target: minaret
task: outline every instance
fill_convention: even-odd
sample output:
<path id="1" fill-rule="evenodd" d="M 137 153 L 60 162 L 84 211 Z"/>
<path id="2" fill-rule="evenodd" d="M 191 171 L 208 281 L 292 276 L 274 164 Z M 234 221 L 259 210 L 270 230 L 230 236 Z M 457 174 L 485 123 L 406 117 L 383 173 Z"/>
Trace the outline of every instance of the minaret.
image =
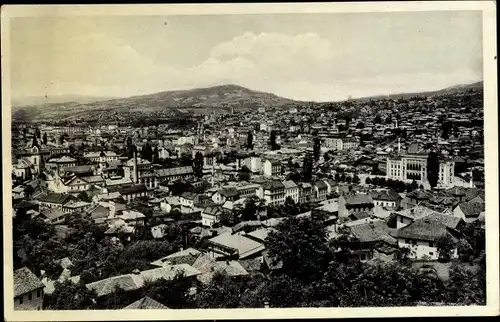
<path id="1" fill-rule="evenodd" d="M 470 175 L 469 186 L 470 188 L 474 188 L 473 179 L 473 174 L 471 170 Z"/>
<path id="2" fill-rule="evenodd" d="M 135 150 L 134 149 L 133 156 L 133 174 L 132 181 L 135 183 L 139 182 L 138 181 L 138 176 L 137 159 L 137 155 Z"/>
<path id="3" fill-rule="evenodd" d="M 398 138 L 398 155 L 401 151 L 401 147 L 400 138 Z"/>

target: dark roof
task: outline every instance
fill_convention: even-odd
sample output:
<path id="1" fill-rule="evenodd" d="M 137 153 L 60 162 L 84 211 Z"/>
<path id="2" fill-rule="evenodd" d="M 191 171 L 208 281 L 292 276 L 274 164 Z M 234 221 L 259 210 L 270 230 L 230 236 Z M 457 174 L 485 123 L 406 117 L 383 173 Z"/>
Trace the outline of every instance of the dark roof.
<path id="1" fill-rule="evenodd" d="M 14 297 L 22 295 L 32 291 L 44 287 L 44 285 L 38 277 L 30 270 L 26 267 L 23 267 L 14 271 Z"/>
<path id="2" fill-rule="evenodd" d="M 203 213 L 215 216 L 216 215 L 222 213 L 222 211 L 221 207 L 206 207 L 203 211 Z"/>
<path id="3" fill-rule="evenodd" d="M 196 197 L 196 193 L 188 192 L 183 192 L 181 195 L 181 197 L 185 199 L 194 200 Z"/>
<path id="4" fill-rule="evenodd" d="M 344 198 L 346 202 L 346 205 L 354 205 L 369 204 L 373 204 L 373 200 L 372 199 L 369 195 L 365 194 L 358 194 L 354 195 L 343 195 Z"/>
<path id="5" fill-rule="evenodd" d="M 322 181 L 318 181 L 313 184 L 319 189 L 327 189 L 328 187 L 326 183 Z"/>
<path id="6" fill-rule="evenodd" d="M 367 218 L 371 216 L 367 213 L 363 211 L 359 212 L 353 212 L 348 216 L 352 217 L 351 216 L 355 218 L 357 220 Z"/>
<path id="7" fill-rule="evenodd" d="M 435 241 L 444 236 L 450 233 L 447 228 L 443 223 L 437 221 L 424 218 L 415 221 L 412 223 L 398 230 L 397 234 L 399 238 L 408 238 L 420 240 Z"/>
<path id="8" fill-rule="evenodd" d="M 169 309 L 168 307 L 162 304 L 147 296 L 145 296 L 139 300 L 125 307 L 124 309 Z"/>
<path id="9" fill-rule="evenodd" d="M 143 184 L 139 184 L 135 185 L 131 185 L 133 186 L 119 188 L 117 191 L 122 195 L 127 194 L 137 193 L 146 192 L 147 190 L 146 186 Z"/>
<path id="10" fill-rule="evenodd" d="M 373 242 L 382 241 L 390 245 L 397 245 L 397 240 L 389 234 L 390 229 L 384 221 L 376 221 L 376 222 L 357 225 L 348 227 L 350 230 L 353 236 L 361 242 Z"/>
<path id="11" fill-rule="evenodd" d="M 40 202 L 44 202 L 58 204 L 63 204 L 70 200 L 74 200 L 76 199 L 72 196 L 67 194 L 61 194 L 51 193 L 44 196 L 39 197 L 38 199 Z"/>
<path id="12" fill-rule="evenodd" d="M 275 180 L 271 181 L 266 182 L 262 185 L 265 190 L 271 190 L 283 188 L 285 187 L 282 182 Z"/>
<path id="13" fill-rule="evenodd" d="M 429 194 L 424 191 L 417 189 L 407 194 L 406 197 L 411 198 L 409 199 L 425 200 L 430 198 Z"/>
<path id="14" fill-rule="evenodd" d="M 390 191 L 374 191 L 370 192 L 370 195 L 373 200 L 396 201 L 395 202 L 402 199 L 400 195 L 396 192 L 392 190 L 388 190 Z"/>
<path id="15" fill-rule="evenodd" d="M 225 188 L 218 190 L 219 194 L 220 194 L 225 197 L 233 197 L 238 195 L 238 190 L 234 187 L 227 187 L 229 188 Z"/>

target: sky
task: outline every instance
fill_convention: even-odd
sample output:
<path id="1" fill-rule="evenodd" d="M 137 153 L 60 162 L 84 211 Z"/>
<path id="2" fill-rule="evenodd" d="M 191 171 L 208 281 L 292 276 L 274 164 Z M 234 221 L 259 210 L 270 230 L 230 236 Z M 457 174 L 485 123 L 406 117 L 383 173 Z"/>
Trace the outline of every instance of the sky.
<path id="1" fill-rule="evenodd" d="M 228 84 L 234 84 L 299 100 L 325 101 L 394 93 L 436 90 L 455 85 L 481 81 L 483 76 L 481 11 L 439 11 L 433 12 L 340 13 L 315 14 L 147 16 L 24 17 L 11 19 L 11 80 L 13 97 L 53 95 L 72 95 L 125 97 L 162 91 Z"/>

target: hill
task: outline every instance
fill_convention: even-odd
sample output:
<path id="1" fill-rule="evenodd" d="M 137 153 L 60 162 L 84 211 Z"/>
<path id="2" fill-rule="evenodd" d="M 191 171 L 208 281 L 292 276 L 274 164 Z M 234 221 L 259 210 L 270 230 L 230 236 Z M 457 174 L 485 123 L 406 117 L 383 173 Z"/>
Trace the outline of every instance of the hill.
<path id="1" fill-rule="evenodd" d="M 236 110 L 247 109 L 255 109 L 259 107 L 281 106 L 296 102 L 292 100 L 269 93 L 251 90 L 237 85 L 222 85 L 213 87 L 184 90 L 168 91 L 151 94 L 93 102 L 84 104 L 77 102 L 69 102 L 39 105 L 34 105 L 13 109 L 13 118 L 20 118 L 37 119 L 50 117 L 65 118 L 75 118 L 83 116 L 89 113 L 109 113 L 132 112 L 153 113 L 167 110 L 220 109 L 228 110 L 232 108 Z"/>
<path id="2" fill-rule="evenodd" d="M 413 97 L 421 97 L 423 96 L 428 97 L 432 97 L 446 95 L 454 94 L 463 91 L 471 89 L 477 89 L 482 90 L 484 85 L 482 81 L 470 84 L 461 84 L 448 87 L 440 90 L 434 91 L 421 92 L 411 93 L 402 93 L 383 95 L 374 96 L 352 99 L 354 101 L 376 100 L 381 99 L 407 99 Z"/>
<path id="3" fill-rule="evenodd" d="M 12 107 L 20 107 L 37 105 L 52 104 L 58 104 L 62 103 L 73 102 L 83 104 L 90 103 L 98 101 L 109 100 L 115 97 L 98 97 L 78 95 L 59 95 L 55 96 L 37 96 L 17 97 L 12 99 Z"/>

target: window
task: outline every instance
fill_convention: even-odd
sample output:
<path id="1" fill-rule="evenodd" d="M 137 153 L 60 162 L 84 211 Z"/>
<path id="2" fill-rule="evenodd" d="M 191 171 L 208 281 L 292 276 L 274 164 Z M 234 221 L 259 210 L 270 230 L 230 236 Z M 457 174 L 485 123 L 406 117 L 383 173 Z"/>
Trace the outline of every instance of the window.
<path id="1" fill-rule="evenodd" d="M 37 297 L 40 297 L 41 295 L 41 290 L 37 290 Z"/>
<path id="2" fill-rule="evenodd" d="M 28 293 L 28 300 L 31 301 L 32 299 L 32 293 L 30 293 L 32 292 Z"/>
<path id="3" fill-rule="evenodd" d="M 403 217 L 400 217 L 400 222 L 403 223 L 404 221 Z"/>
<path id="4" fill-rule="evenodd" d="M 429 247 L 433 247 L 433 245 L 434 247 L 433 242 L 429 242 Z"/>
<path id="5" fill-rule="evenodd" d="M 19 304 L 23 304 L 23 297 L 22 295 L 19 299 Z"/>
<path id="6" fill-rule="evenodd" d="M 406 244 L 410 244 L 410 240 L 409 239 L 405 239 L 405 242 Z"/>

